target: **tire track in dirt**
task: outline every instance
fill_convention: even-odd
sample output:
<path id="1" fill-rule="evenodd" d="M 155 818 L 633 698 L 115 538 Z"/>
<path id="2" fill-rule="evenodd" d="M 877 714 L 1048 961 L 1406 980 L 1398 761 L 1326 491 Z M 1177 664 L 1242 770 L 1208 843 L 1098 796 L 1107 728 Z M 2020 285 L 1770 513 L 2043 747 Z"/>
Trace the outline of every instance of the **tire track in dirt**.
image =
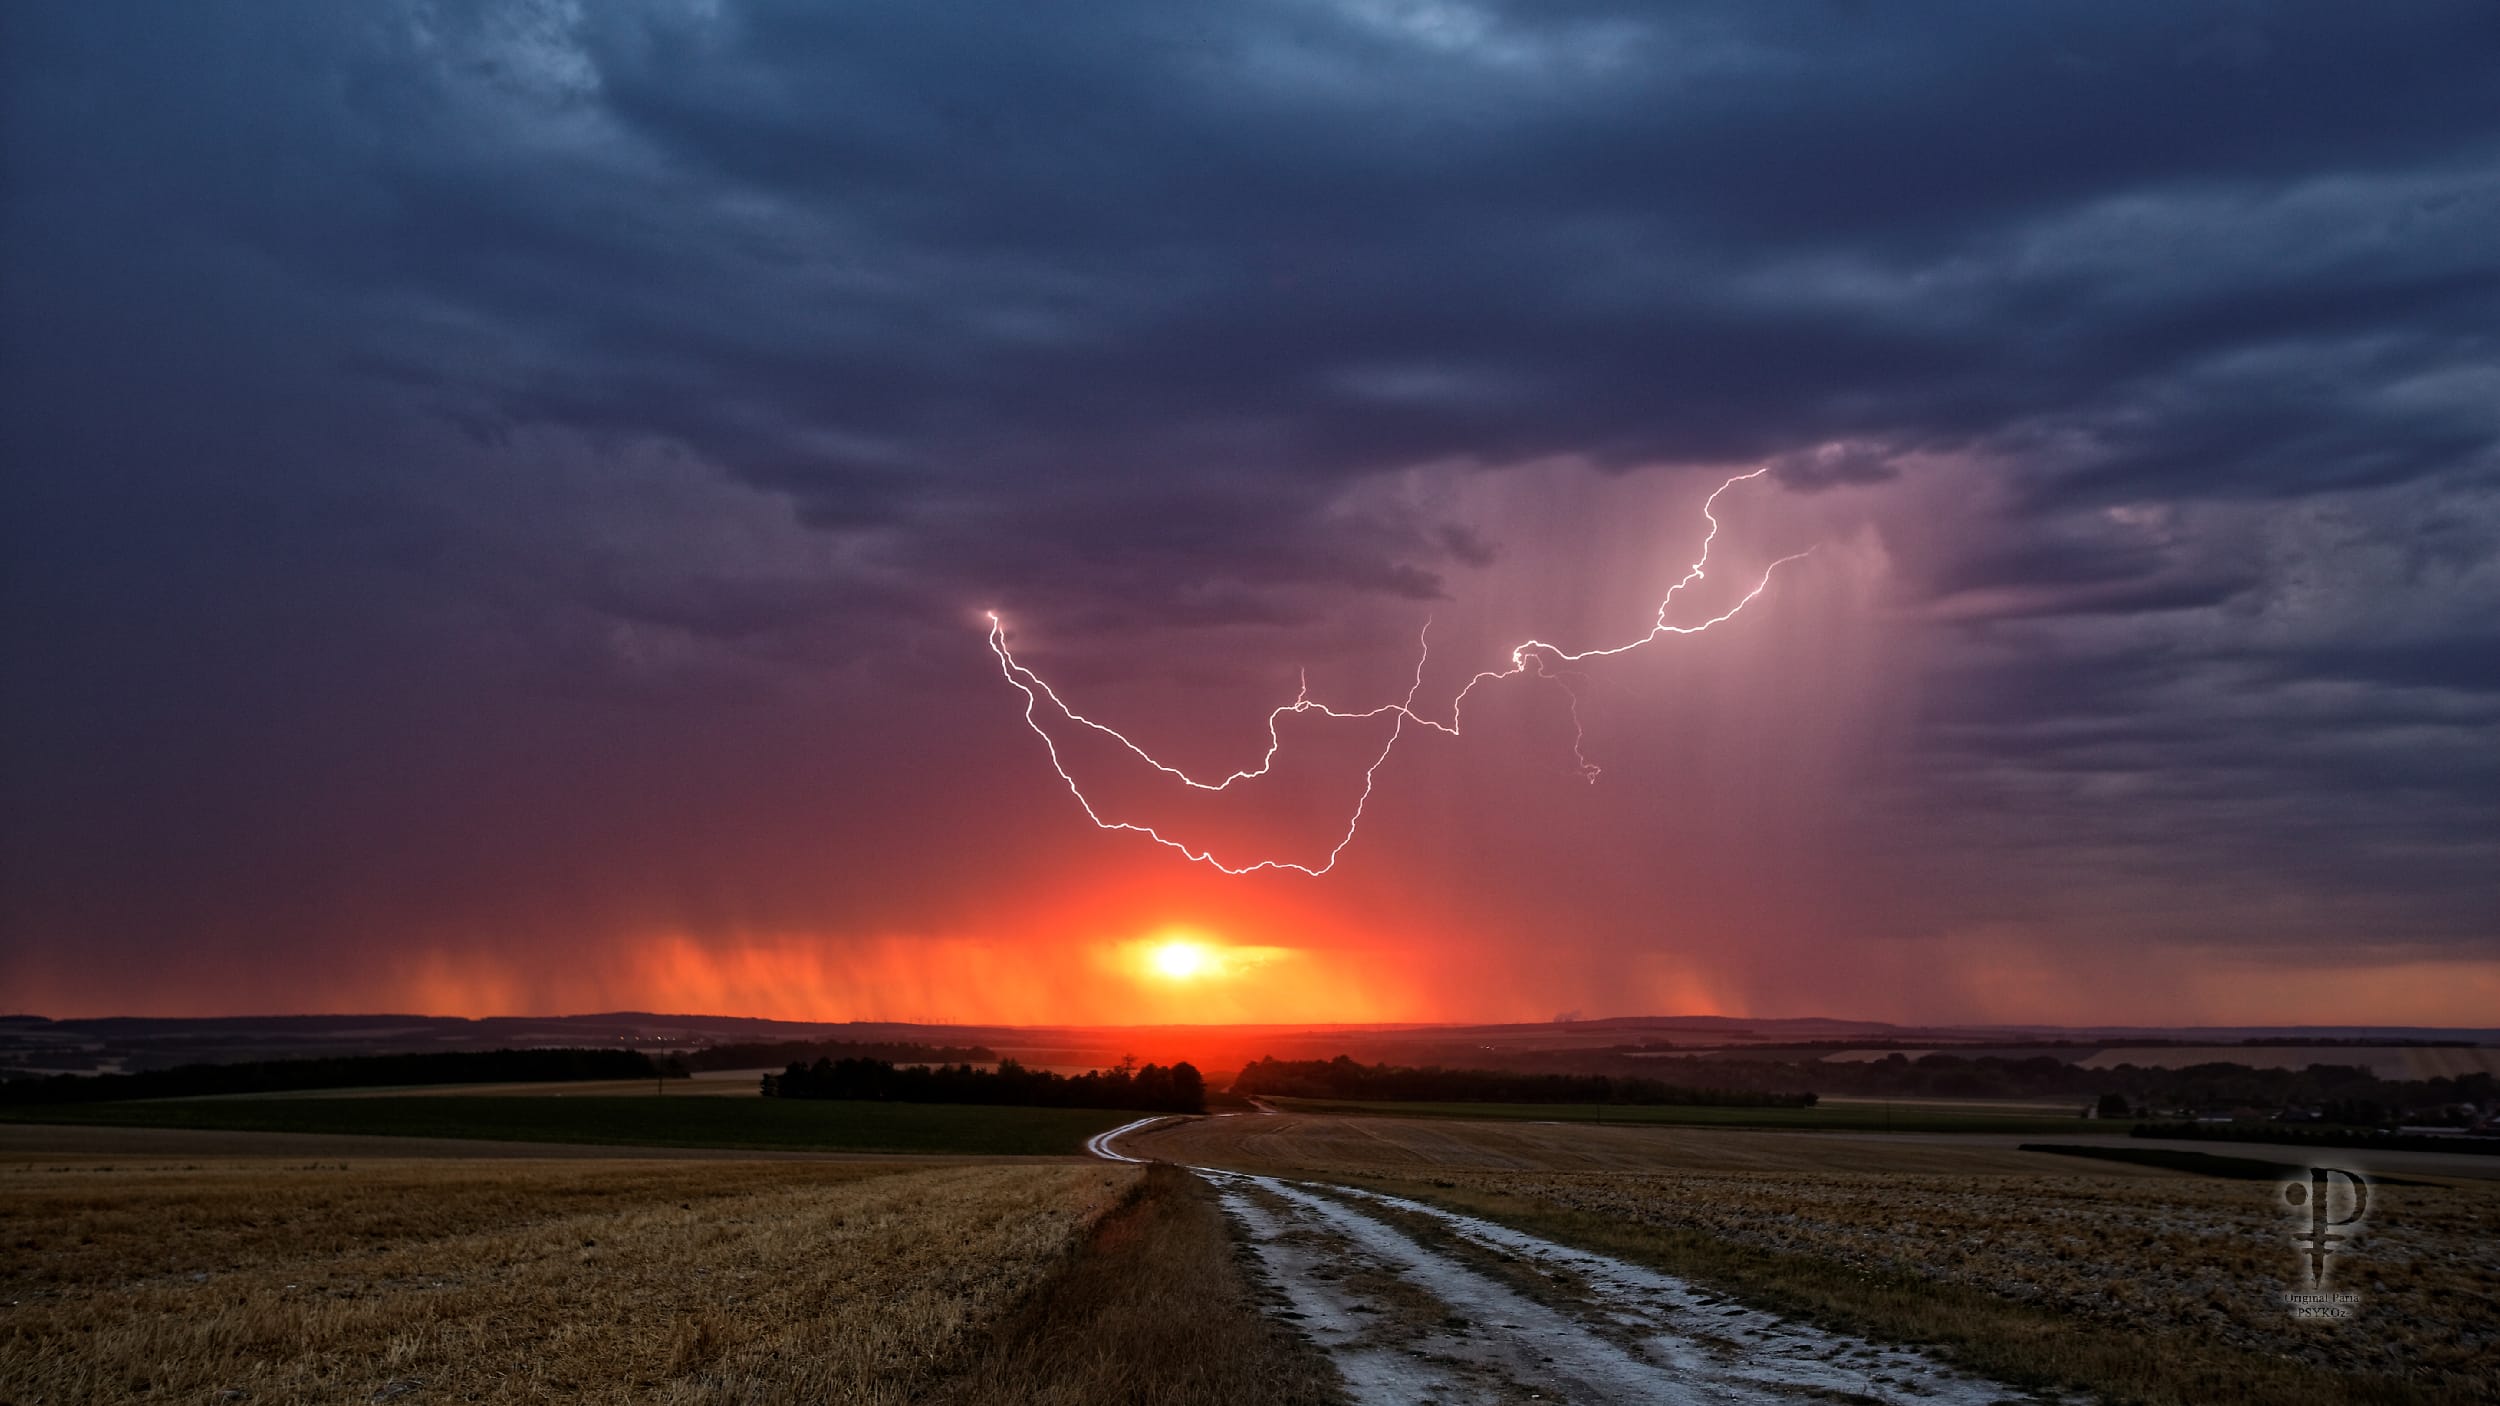
<path id="1" fill-rule="evenodd" d="M 1166 1121 L 1169 1115 L 1153 1115 L 1141 1118 L 1097 1134 L 1087 1139 L 1084 1150 L 1095 1157 L 1118 1162 L 1138 1164 L 1157 1159 L 1135 1157 L 1119 1151 L 1114 1145 L 1116 1140 L 1123 1135 Z"/>
<path id="2" fill-rule="evenodd" d="M 1217 1189 L 1220 1202 L 1244 1234 L 1273 1295 L 1271 1303 L 1327 1352 L 1363 1406 L 1506 1406 L 1529 1402 L 1630 1403 L 1664 1406 L 1785 1406 L 1837 1402 L 2001 1406 L 2047 1399 L 1966 1374 L 1916 1351 L 1887 1346 L 1743 1307 L 1669 1275 L 1416 1201 L 1360 1190 L 1193 1166 Z M 1096 1151 L 1129 1161 L 1111 1145 L 1125 1128 L 1101 1136 Z"/>
<path id="3" fill-rule="evenodd" d="M 1720 1406 L 1840 1401 L 1985 1406 L 2039 1399 L 1953 1369 L 1918 1352 L 1880 1345 L 1729 1303 L 1672 1276 L 1544 1240 L 1504 1226 L 1401 1198 L 1196 1168 L 1211 1181 L 1304 1329 L 1337 1361 L 1359 1403 L 1507 1403 L 1528 1401 Z M 1477 1253 L 1465 1254 L 1430 1242 L 1444 1236 Z M 1418 1224 L 1440 1233 L 1429 1237 L 1407 1228 Z"/>

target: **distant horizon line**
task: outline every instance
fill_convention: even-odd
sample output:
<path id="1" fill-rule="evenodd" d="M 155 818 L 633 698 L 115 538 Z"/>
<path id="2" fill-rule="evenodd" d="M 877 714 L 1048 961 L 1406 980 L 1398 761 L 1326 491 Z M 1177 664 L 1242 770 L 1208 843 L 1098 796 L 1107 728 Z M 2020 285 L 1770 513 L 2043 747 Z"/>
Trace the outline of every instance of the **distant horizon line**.
<path id="1" fill-rule="evenodd" d="M 553 1014 L 519 1013 L 474 1016 L 398 1011 L 241 1012 L 211 1015 L 143 1015 L 115 1014 L 50 1016 L 28 1011 L 0 1013 L 0 1021 L 74 1025 L 106 1022 L 409 1021 L 482 1023 L 499 1022 L 580 1022 L 627 1019 L 692 1023 L 711 1022 L 790 1026 L 881 1026 L 936 1030 L 1077 1031 L 1140 1030 L 1396 1030 L 1537 1029 L 1574 1026 L 1755 1025 L 1854 1027 L 1874 1032 L 1989 1034 L 2058 1033 L 2109 1035 L 2216 1032 L 2332 1036 L 2339 1032 L 2384 1038 L 2420 1035 L 2500 1043 L 2500 1027 L 2434 1026 L 2395 1023 L 2065 1024 L 2042 1022 L 1897 1021 L 1862 1017 L 1692 1014 L 1643 1014 L 1543 1020 L 1495 1020 L 1460 1018 L 1424 1021 L 1266 1021 L 1115 1023 L 975 1021 L 854 1017 L 803 1018 L 620 1009 Z"/>

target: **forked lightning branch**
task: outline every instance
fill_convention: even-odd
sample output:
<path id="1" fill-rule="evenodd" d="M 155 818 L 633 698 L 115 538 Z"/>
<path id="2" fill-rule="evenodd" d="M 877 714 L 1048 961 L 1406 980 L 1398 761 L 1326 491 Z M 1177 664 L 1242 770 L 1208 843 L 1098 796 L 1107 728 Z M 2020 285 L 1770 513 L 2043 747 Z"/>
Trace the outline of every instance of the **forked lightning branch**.
<path id="1" fill-rule="evenodd" d="M 1307 680 L 1294 699 L 1273 709 L 1267 719 L 1267 747 L 1258 765 L 1207 781 L 1156 757 L 1119 730 L 1073 709 L 1046 680 L 1017 660 L 1007 643 L 1005 623 L 996 612 L 989 613 L 989 641 L 1007 681 L 1025 695 L 1025 722 L 1042 741 L 1054 768 L 1088 818 L 1101 829 L 1138 834 L 1230 876 L 1269 870 L 1288 870 L 1316 877 L 1330 873 L 1358 831 L 1380 770 L 1410 725 L 1455 737 L 1462 735 L 1463 705 L 1478 685 L 1524 676 L 1549 679 L 1570 690 L 1553 666 L 1622 655 L 1669 637 L 1698 634 L 1734 618 L 1766 591 L 1779 568 L 1808 554 L 1800 552 L 1772 560 L 1747 592 L 1719 613 L 1686 625 L 1669 621 L 1678 594 L 1708 576 L 1711 552 L 1721 525 L 1715 511 L 1718 499 L 1732 487 L 1764 476 L 1767 467 L 1728 478 L 1707 497 L 1701 510 L 1708 525 L 1697 558 L 1663 596 L 1648 632 L 1620 644 L 1571 650 L 1540 639 L 1523 640 L 1509 651 L 1507 666 L 1477 672 L 1452 696 L 1445 719 L 1418 712 L 1415 703 L 1429 658 L 1428 621 L 1405 698 L 1358 711 L 1337 708 L 1310 698 Z M 1324 856 L 1311 863 L 1272 857 L 1234 865 L 1151 824 L 1110 817 L 1071 770 L 1043 716 L 1045 709 L 1066 724 L 1105 736 L 1183 787 L 1217 793 L 1270 774 L 1284 745 L 1278 724 L 1287 715 L 1313 714 L 1342 722 L 1390 718 L 1389 737 L 1363 770 L 1361 789 L 1342 829 Z M 1585 755 L 1576 701 L 1573 696 L 1574 758 L 1580 774 L 1593 784 L 1601 772 Z"/>

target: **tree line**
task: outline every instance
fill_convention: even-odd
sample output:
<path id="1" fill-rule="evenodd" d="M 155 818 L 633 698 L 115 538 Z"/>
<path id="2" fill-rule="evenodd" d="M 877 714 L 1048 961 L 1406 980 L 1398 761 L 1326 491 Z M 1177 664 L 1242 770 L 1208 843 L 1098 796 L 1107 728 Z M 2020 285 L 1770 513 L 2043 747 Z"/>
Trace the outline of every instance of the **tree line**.
<path id="1" fill-rule="evenodd" d="M 1268 1056 L 1246 1067 L 1231 1086 L 1239 1094 L 1383 1101 L 1687 1105 L 1743 1107 L 1812 1107 L 1817 1097 L 1811 1091 L 1775 1092 L 1683 1086 L 1647 1077 L 1594 1074 L 1528 1073 L 1501 1070 L 1363 1065 L 1342 1054 L 1332 1060 L 1281 1061 Z"/>
<path id="2" fill-rule="evenodd" d="M 1766 1052 L 1741 1055 L 1635 1055 L 1625 1050 L 1522 1051 L 1499 1058 L 1513 1072 L 1647 1077 L 1701 1089 L 1892 1098 L 2071 1098 L 2079 1105 L 2101 1102 L 2133 1114 L 2214 1107 L 2315 1108 L 2326 1122 L 2367 1126 L 2422 1117 L 2422 1111 L 2492 1099 L 2498 1091 L 2488 1072 L 2422 1079 L 2383 1079 L 2367 1067 L 2321 1063 L 2298 1069 L 2262 1068 L 2222 1060 L 2183 1067 L 2122 1065 L 2092 1069 L 2049 1055 L 1890 1054 L 1874 1060 L 1827 1060 L 1801 1055 L 1783 1059 Z"/>
<path id="3" fill-rule="evenodd" d="M 2494 1096 L 2494 1080 L 2487 1072 L 2416 1080 L 2385 1080 L 2366 1067 L 2319 1063 L 2299 1069 L 2257 1068 L 2230 1062 L 2210 1062 L 2179 1068 L 2146 1067 L 2124 1064 L 2109 1068 L 2087 1068 L 2046 1057 L 2015 1059 L 1928 1054 L 1914 1059 L 1896 1054 L 1863 1063 L 1828 1062 L 1815 1066 L 1813 1076 L 1833 1092 L 1883 1096 L 2010 1097 L 2061 1094 L 2121 1104 L 2134 1111 L 2219 1107 L 2316 1108 L 2327 1122 L 2371 1125 L 2400 1118 L 2411 1110 L 2487 1100 Z"/>
<path id="4" fill-rule="evenodd" d="M 222 1064 L 194 1064 L 134 1073 L 72 1074 L 0 1082 L 0 1103 L 66 1103 L 190 1097 L 203 1095 L 289 1092 L 352 1087 L 502 1082 L 545 1082 L 683 1077 L 686 1071 L 632 1050 L 552 1048 L 320 1057 Z"/>
<path id="5" fill-rule="evenodd" d="M 1028 1068 L 1012 1059 L 1002 1060 L 993 1071 L 967 1063 L 899 1066 L 884 1059 L 852 1057 L 791 1064 L 780 1074 L 762 1076 L 762 1091 L 766 1097 L 936 1103 L 1070 1107 L 1192 1113 L 1205 1111 L 1205 1083 L 1199 1071 L 1185 1060 L 1168 1067 L 1125 1060 L 1114 1068 L 1073 1076 Z"/>
<path id="6" fill-rule="evenodd" d="M 689 1070 L 706 1071 L 769 1068 L 824 1059 L 862 1058 L 887 1060 L 902 1064 L 990 1063 L 998 1058 L 996 1051 L 983 1045 L 954 1046 L 901 1042 L 858 1042 L 828 1040 L 720 1044 L 678 1056 Z"/>
<path id="7" fill-rule="evenodd" d="M 2448 1136 L 2359 1127 L 2304 1126 L 2275 1123 L 2250 1124 L 2181 1122 L 2139 1122 L 2130 1130 L 2132 1137 L 2200 1140 L 2348 1149 L 2401 1150 L 2500 1155 L 2500 1136 Z"/>

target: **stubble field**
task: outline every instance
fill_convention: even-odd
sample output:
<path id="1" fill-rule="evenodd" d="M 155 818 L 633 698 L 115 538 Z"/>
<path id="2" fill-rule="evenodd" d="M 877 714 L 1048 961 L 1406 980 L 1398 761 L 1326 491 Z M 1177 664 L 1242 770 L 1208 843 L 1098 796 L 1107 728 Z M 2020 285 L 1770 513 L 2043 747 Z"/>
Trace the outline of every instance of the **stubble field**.
<path id="1" fill-rule="evenodd" d="M 957 1160 L 726 1151 L 654 1158 L 577 1146 L 517 1157 L 514 1143 L 22 1125 L 0 1150 L 0 1406 L 119 1402 L 271 1403 L 476 1401 L 842 1403 L 926 1402 L 978 1406 L 1344 1406 L 1340 1379 L 1321 1354 L 1264 1311 L 1210 1188 L 1175 1168 L 1085 1160 Z M 185 1141 L 201 1150 L 192 1158 L 153 1155 Z M 328 1156 L 258 1154 L 326 1145 Z"/>
<path id="2" fill-rule="evenodd" d="M 13 1403 L 468 1400 L 875 1402 L 908 1400 L 953 1364 L 975 1335 L 1065 1262 L 1076 1244 L 1133 1191 L 1140 1169 L 1096 1163 L 943 1166 L 764 1162 L 384 1162 L 30 1165 L 0 1170 L 0 1243 L 7 1246 L 0 1339 L 0 1398 Z"/>

